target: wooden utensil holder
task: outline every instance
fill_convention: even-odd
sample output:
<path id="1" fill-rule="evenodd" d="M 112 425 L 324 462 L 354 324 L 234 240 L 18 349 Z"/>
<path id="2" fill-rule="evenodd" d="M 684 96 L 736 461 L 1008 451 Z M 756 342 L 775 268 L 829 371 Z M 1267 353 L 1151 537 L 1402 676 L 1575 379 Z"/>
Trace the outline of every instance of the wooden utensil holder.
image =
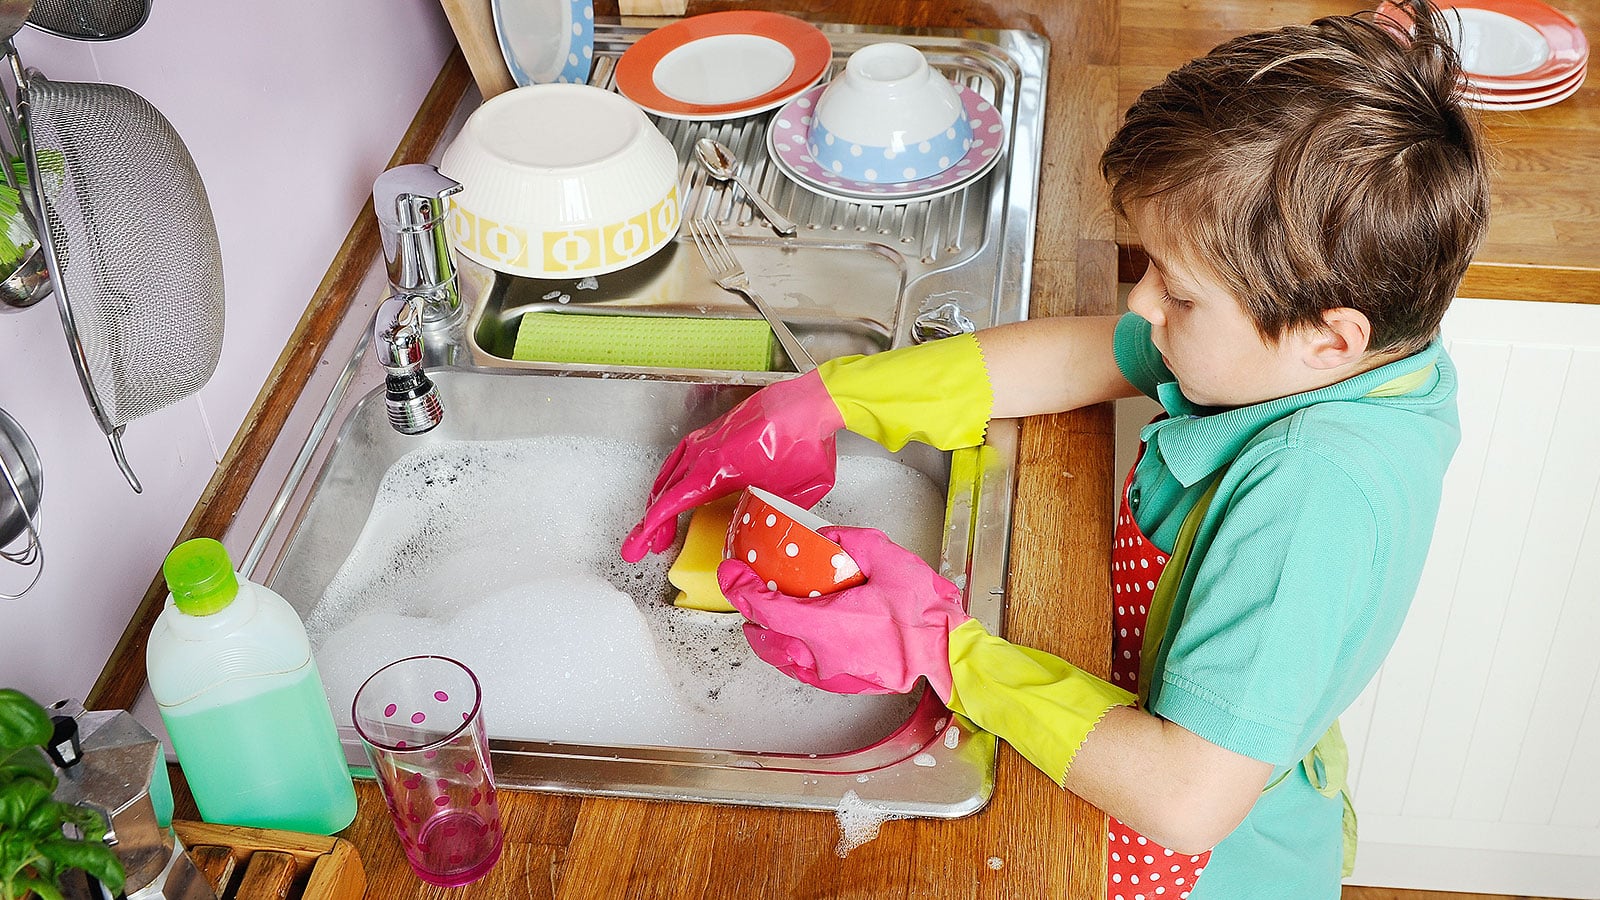
<path id="1" fill-rule="evenodd" d="M 355 847 L 345 839 L 293 832 L 179 820 L 172 823 L 192 862 L 224 900 L 363 900 L 366 888 L 365 873 Z"/>

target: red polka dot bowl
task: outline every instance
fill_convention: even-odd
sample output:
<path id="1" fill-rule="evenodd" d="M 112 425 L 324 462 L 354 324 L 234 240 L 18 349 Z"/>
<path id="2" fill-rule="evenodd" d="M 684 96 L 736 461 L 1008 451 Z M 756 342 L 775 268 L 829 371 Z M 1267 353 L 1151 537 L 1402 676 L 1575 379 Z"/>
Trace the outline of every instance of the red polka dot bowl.
<path id="1" fill-rule="evenodd" d="M 830 523 L 815 514 L 760 488 L 748 487 L 741 495 L 731 518 L 725 546 L 725 557 L 744 561 L 773 589 L 790 596 L 815 597 L 860 585 L 866 580 L 855 561 L 836 543 L 820 535 L 817 530 Z"/>

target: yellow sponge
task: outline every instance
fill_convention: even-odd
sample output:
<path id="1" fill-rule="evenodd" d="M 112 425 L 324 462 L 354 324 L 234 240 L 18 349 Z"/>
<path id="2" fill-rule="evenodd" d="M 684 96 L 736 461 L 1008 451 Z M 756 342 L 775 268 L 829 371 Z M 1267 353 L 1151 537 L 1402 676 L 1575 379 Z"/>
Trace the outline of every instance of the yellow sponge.
<path id="1" fill-rule="evenodd" d="M 736 611 L 722 593 L 716 577 L 716 569 L 722 560 L 726 534 L 738 497 L 737 493 L 697 507 L 692 513 L 684 545 L 668 572 L 669 583 L 681 590 L 673 602 L 680 607 L 720 612 Z"/>

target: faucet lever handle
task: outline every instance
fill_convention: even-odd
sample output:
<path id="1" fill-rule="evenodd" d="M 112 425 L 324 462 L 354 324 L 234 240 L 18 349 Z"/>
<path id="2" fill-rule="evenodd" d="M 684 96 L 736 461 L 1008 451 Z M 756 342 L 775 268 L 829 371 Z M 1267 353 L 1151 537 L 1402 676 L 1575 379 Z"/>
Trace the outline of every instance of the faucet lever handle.
<path id="1" fill-rule="evenodd" d="M 439 172 L 436 167 L 428 164 L 411 164 L 394 167 L 379 175 L 373 186 L 374 209 L 381 224 L 396 232 L 432 225 L 443 219 L 446 211 L 445 199 L 463 189 L 463 185 Z"/>
<path id="2" fill-rule="evenodd" d="M 397 291 L 409 295 L 421 295 L 427 302 L 423 313 L 427 322 L 452 320 L 460 306 L 455 264 L 452 259 L 446 225 L 449 197 L 464 187 L 429 164 L 412 164 L 395 167 L 384 172 L 374 181 L 373 200 L 390 283 Z"/>

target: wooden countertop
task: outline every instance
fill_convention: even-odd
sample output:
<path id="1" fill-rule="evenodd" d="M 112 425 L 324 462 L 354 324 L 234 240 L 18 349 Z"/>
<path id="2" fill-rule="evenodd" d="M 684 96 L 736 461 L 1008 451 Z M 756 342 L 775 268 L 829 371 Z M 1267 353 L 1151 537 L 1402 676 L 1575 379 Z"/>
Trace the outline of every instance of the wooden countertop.
<path id="1" fill-rule="evenodd" d="M 428 887 L 410 875 L 375 785 L 358 782 L 361 813 L 341 835 L 359 848 L 373 898 L 797 898 L 969 897 L 973 898 L 1102 897 L 1104 815 L 1056 786 L 1007 747 L 1002 747 L 995 796 L 986 809 L 966 819 L 895 821 L 843 860 L 833 853 L 840 833 L 833 816 L 811 812 L 509 792 L 502 796 L 507 845 L 497 868 L 473 886 L 449 891 Z M 1171 68 L 1234 34 L 1351 10 L 1358 4 L 1243 0 L 1012 0 L 999 9 L 980 0 L 769 0 L 737 3 L 696 1 L 690 15 L 725 8 L 770 8 L 821 21 L 925 27 L 1023 28 L 1046 35 L 1051 41 L 1044 155 L 1033 279 L 1032 316 L 1114 312 L 1119 261 L 1116 226 L 1106 202 L 1096 162 L 1128 102 Z M 1006 637 L 1047 650 L 1105 675 L 1109 653 L 1109 551 L 1113 446 L 1112 410 L 1107 406 L 1023 422 Z M 1600 236 L 1591 228 L 1600 208 L 1600 91 L 1586 86 L 1576 97 L 1551 109 L 1486 117 L 1500 156 L 1490 240 L 1469 278 L 1467 295 L 1559 300 L 1600 297 Z M 182 536 L 220 533 L 252 478 L 377 245 L 370 214 L 364 212 L 286 351 L 275 381 L 267 385 Z M 89 703 L 96 708 L 130 705 L 143 679 L 143 643 L 162 596 L 158 577 Z M 422 160 L 469 75 L 462 56 L 455 56 L 391 165 Z M 1581 22 L 1596 22 L 1600 0 L 1572 0 L 1565 4 Z M 463 8 L 487 16 L 487 0 L 442 0 L 455 17 Z M 616 14 L 615 2 L 599 0 L 597 15 Z M 179 815 L 194 815 L 179 784 Z"/>

